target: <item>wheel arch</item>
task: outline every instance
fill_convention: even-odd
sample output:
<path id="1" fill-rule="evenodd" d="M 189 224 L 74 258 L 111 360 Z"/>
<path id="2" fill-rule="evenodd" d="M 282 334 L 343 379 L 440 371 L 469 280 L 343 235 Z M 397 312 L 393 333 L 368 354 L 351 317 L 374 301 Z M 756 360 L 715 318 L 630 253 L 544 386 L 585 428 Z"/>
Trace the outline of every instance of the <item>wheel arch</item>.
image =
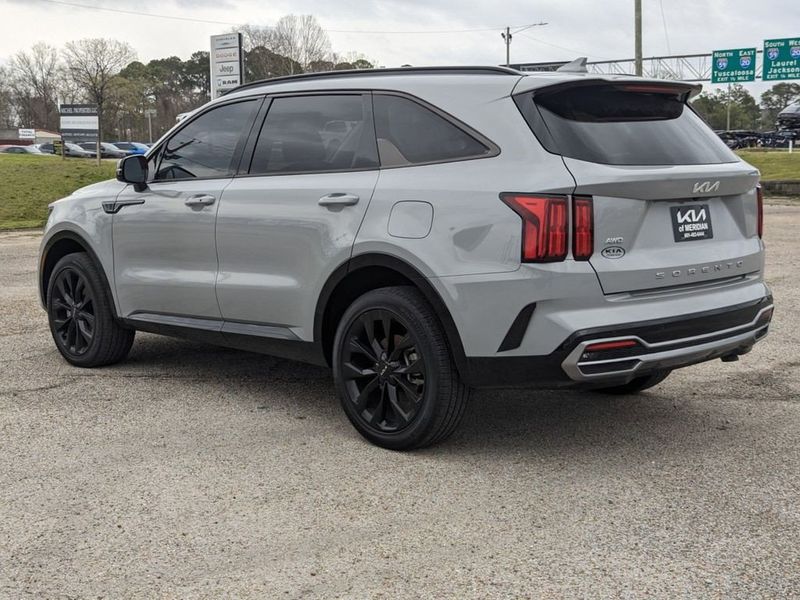
<path id="1" fill-rule="evenodd" d="M 374 289 L 396 285 L 409 285 L 415 287 L 425 298 L 434 310 L 445 334 L 459 373 L 464 377 L 466 370 L 466 358 L 462 342 L 454 321 L 446 305 L 433 285 L 415 267 L 400 259 L 390 255 L 374 253 L 355 256 L 337 268 L 329 277 L 322 289 L 316 307 L 314 323 L 314 339 L 318 341 L 326 361 L 331 364 L 333 340 L 339 319 L 350 304 L 359 296 Z"/>
<path id="2" fill-rule="evenodd" d="M 118 319 L 117 311 L 113 295 L 103 264 L 90 244 L 80 234 L 70 230 L 63 230 L 52 235 L 47 241 L 41 253 L 38 281 L 41 305 L 46 306 L 47 289 L 53 269 L 59 260 L 70 253 L 79 252 L 86 253 L 96 265 L 111 300 L 110 305 L 114 312 L 114 316 Z"/>

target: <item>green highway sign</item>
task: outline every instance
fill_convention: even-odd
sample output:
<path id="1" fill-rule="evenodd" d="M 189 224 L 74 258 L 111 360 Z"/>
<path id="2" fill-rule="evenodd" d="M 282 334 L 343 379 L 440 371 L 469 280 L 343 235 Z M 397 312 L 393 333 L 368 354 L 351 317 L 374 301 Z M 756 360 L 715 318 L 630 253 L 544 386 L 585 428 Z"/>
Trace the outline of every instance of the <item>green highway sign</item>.
<path id="1" fill-rule="evenodd" d="M 755 80 L 756 66 L 756 48 L 745 48 L 747 49 L 715 50 L 712 57 L 712 83 L 722 83 L 751 82 Z"/>
<path id="2" fill-rule="evenodd" d="M 762 77 L 763 81 L 777 80 L 800 79 L 800 37 L 780 39 L 765 40 L 763 52 L 763 73 Z"/>

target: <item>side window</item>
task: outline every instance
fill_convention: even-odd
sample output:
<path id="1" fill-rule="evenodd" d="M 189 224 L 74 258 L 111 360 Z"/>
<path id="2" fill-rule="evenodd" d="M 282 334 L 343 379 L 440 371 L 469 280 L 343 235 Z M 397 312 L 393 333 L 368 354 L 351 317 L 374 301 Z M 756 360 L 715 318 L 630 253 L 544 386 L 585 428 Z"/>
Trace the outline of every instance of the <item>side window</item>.
<path id="1" fill-rule="evenodd" d="M 160 163 L 154 176 L 154 180 L 219 177 L 232 175 L 235 167 L 232 163 L 236 153 L 237 146 L 244 139 L 245 128 L 249 126 L 253 112 L 257 107 L 260 100 L 250 100 L 221 106 L 208 111 L 181 129 L 168 140 L 160 152 Z"/>
<path id="2" fill-rule="evenodd" d="M 454 124 L 420 104 L 404 97 L 381 94 L 374 94 L 375 122 L 378 146 L 382 166 L 397 166 L 481 157 L 489 154 L 490 149 Z"/>
<path id="3" fill-rule="evenodd" d="M 378 159 L 370 105 L 368 96 L 343 94 L 275 98 L 272 102 L 257 141 L 250 169 L 250 174 L 279 174 L 321 172 L 377 168 Z"/>

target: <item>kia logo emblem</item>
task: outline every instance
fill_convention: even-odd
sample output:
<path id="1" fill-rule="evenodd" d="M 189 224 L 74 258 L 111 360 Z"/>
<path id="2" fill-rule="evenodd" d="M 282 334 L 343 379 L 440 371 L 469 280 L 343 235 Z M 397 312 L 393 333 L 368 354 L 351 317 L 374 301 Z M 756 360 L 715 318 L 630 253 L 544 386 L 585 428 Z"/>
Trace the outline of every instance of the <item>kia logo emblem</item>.
<path id="1" fill-rule="evenodd" d="M 616 246 L 605 247 L 601 252 L 601 255 L 606 258 L 611 259 L 618 259 L 623 257 L 626 253 L 623 247 Z"/>
<path id="2" fill-rule="evenodd" d="M 720 181 L 710 182 L 712 181 L 696 182 L 693 187 L 693 193 L 709 193 L 718 191 L 720 186 Z"/>

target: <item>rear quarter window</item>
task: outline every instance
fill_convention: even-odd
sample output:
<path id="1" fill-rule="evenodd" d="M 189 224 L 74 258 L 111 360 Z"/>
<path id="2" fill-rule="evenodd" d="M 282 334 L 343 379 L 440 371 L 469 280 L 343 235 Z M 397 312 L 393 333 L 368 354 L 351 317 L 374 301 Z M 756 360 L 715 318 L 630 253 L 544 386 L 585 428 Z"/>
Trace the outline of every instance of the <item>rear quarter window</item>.
<path id="1" fill-rule="evenodd" d="M 405 97 L 386 94 L 374 94 L 373 100 L 377 140 L 381 166 L 388 167 L 461 160 L 493 156 L 496 151 L 454 123 L 419 103 Z"/>
<path id="2" fill-rule="evenodd" d="M 674 165 L 713 164 L 737 162 L 738 158 L 688 105 L 681 90 L 655 86 L 650 91 L 647 86 L 631 85 L 583 85 L 560 89 L 529 92 L 516 96 L 515 101 L 536 137 L 548 151 L 568 157 L 595 163 L 618 165 Z"/>

